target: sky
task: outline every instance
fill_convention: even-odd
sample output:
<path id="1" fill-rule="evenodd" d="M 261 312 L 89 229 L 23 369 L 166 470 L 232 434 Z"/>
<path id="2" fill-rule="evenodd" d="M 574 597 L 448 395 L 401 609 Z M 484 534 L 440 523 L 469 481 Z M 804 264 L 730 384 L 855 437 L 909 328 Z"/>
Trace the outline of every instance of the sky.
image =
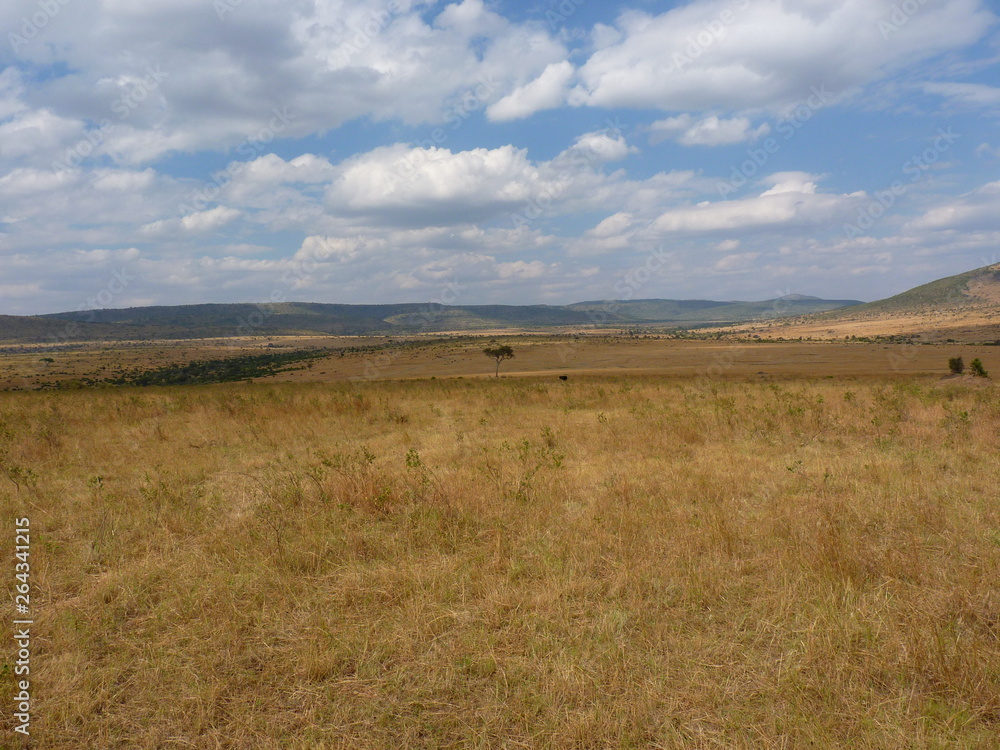
<path id="1" fill-rule="evenodd" d="M 645 298 L 763 300 L 791 293 L 869 301 L 1000 260 L 1000 6 L 981 0 L 722 0 L 601 2 L 590 0 L 5 0 L 0 13 L 0 315 L 215 302 L 542 304 Z"/>

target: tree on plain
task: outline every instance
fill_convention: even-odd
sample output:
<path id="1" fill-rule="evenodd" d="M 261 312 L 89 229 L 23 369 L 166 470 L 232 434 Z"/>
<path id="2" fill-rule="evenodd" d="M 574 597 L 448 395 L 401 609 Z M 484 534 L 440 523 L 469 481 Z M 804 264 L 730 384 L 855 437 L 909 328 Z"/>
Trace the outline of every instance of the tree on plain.
<path id="1" fill-rule="evenodd" d="M 496 360 L 496 377 L 499 378 L 499 368 L 501 363 L 505 360 L 514 358 L 514 353 L 512 348 L 508 345 L 501 345 L 503 346 L 488 347 L 483 350 L 485 355 Z"/>

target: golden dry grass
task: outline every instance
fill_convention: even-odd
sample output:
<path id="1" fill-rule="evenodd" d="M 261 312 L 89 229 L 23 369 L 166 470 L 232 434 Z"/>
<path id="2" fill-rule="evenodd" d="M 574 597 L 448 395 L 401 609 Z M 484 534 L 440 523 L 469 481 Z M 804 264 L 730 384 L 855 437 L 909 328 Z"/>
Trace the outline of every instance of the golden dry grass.
<path id="1" fill-rule="evenodd" d="M 35 748 L 994 748 L 1000 735 L 1000 403 L 996 388 L 919 381 L 784 379 L 770 381 L 575 376 L 569 381 L 519 379 L 263 385 L 0 394 L 0 500 L 5 518 L 30 515 L 33 531 Z M 12 705 L 11 680 L 4 679 L 0 702 Z"/>
<path id="2" fill-rule="evenodd" d="M 795 339 L 800 337 L 828 341 L 842 340 L 848 337 L 911 337 L 923 342 L 936 343 L 949 341 L 970 342 L 990 342 L 1000 340 L 1000 307 L 995 303 L 973 306 L 968 309 L 945 307 L 928 311 L 910 312 L 851 313 L 850 308 L 832 320 L 819 317 L 794 318 L 703 330 L 741 336 L 757 335 L 765 339 Z M 997 291 L 991 287 L 985 294 L 997 295 Z"/>
<path id="3" fill-rule="evenodd" d="M 772 376 L 947 375 L 950 357 L 981 358 L 988 370 L 1000 371 L 1000 347 L 962 344 L 920 345 L 850 342 L 788 342 L 679 340 L 670 338 L 592 334 L 580 336 L 556 335 L 497 336 L 495 341 L 512 345 L 517 356 L 500 367 L 505 376 L 625 374 L 705 376 L 764 375 Z M 64 383 L 84 378 L 105 379 L 127 370 L 141 370 L 201 360 L 311 348 L 330 349 L 332 354 L 266 380 L 270 382 L 329 382 L 355 380 L 448 377 L 493 377 L 495 363 L 481 351 L 491 342 L 483 337 L 392 339 L 384 337 L 329 338 L 303 337 L 264 337 L 231 343 L 215 340 L 161 343 L 129 342 L 105 346 L 82 344 L 72 350 L 45 353 L 34 347 L 22 347 L 0 359 L 0 389 L 36 389 L 43 383 Z"/>

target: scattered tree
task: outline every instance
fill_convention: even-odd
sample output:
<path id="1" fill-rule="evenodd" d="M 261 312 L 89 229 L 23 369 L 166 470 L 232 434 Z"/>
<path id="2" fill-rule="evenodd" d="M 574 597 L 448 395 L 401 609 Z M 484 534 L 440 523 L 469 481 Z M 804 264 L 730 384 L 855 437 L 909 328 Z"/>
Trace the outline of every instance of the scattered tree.
<path id="1" fill-rule="evenodd" d="M 514 357 L 513 349 L 508 345 L 501 345 L 503 346 L 489 347 L 483 350 L 485 355 L 496 360 L 496 377 L 499 377 L 499 369 L 500 365 L 503 361 Z"/>
<path id="2" fill-rule="evenodd" d="M 970 367 L 973 375 L 979 377 L 988 378 L 989 376 L 982 363 L 980 359 L 976 358 L 971 362 Z"/>
<path id="3" fill-rule="evenodd" d="M 966 368 L 963 360 L 960 356 L 958 357 L 950 358 L 948 361 L 948 365 L 951 373 L 956 374 L 962 374 Z"/>

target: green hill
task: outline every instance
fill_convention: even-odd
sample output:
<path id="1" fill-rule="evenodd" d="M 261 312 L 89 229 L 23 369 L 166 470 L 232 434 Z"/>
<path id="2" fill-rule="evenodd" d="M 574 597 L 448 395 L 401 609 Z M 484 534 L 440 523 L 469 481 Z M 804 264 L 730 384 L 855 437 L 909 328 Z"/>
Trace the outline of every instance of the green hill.
<path id="1" fill-rule="evenodd" d="M 848 317 L 891 314 L 895 315 L 920 314 L 951 309 L 996 305 L 1000 295 L 1000 264 L 994 264 L 927 283 L 883 300 L 858 305 L 846 310 L 838 310 L 822 317 L 833 320 Z M 978 289 L 979 294 L 971 292 L 970 287 Z"/>
<path id="2" fill-rule="evenodd" d="M 629 322 L 644 324 L 671 324 L 680 327 L 712 324 L 745 322 L 803 315 L 863 304 L 856 300 L 827 300 L 801 295 L 790 295 L 782 298 L 755 302 L 722 302 L 707 300 L 663 300 L 651 299 L 603 302 L 586 302 L 569 305 L 570 309 L 593 312 L 598 310 L 613 311 L 614 315 Z"/>
<path id="3" fill-rule="evenodd" d="M 760 302 L 723 302 L 708 300 L 663 300 L 593 301 L 564 306 L 536 305 L 482 305 L 448 306 L 414 303 L 405 304 L 361 305 L 311 303 L 241 304 L 210 304 L 144 307 L 66 312 L 24 317 L 0 316 L 0 341 L 11 343 L 74 343 L 97 340 L 151 340 L 207 338 L 259 335 L 324 334 L 334 335 L 401 334 L 483 330 L 501 328 L 542 329 L 578 326 L 666 325 L 685 328 L 726 322 L 741 322 L 807 313 L 861 303 L 848 300 L 829 301 L 799 295 Z"/>

